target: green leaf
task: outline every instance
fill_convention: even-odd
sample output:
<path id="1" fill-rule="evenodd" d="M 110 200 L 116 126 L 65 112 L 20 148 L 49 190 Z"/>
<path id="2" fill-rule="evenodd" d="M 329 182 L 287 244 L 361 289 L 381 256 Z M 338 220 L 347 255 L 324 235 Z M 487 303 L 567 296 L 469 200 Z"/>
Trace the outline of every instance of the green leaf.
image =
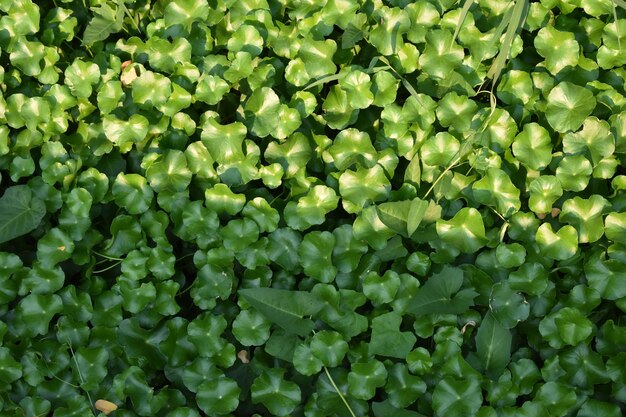
<path id="1" fill-rule="evenodd" d="M 190 185 L 192 174 L 187 165 L 187 161 L 184 153 L 178 150 L 168 150 L 165 155 L 154 161 L 146 171 L 146 176 L 151 186 L 157 193 L 165 190 L 175 192 L 179 192 L 184 190 Z"/>
<path id="2" fill-rule="evenodd" d="M 578 412 L 577 417 L 618 417 L 621 415 L 621 411 L 618 405 L 613 403 L 598 400 L 591 398 L 584 403 Z"/>
<path id="3" fill-rule="evenodd" d="M 138 174 L 127 174 L 119 173 L 112 187 L 112 194 L 119 206 L 124 208 L 131 214 L 140 214 L 148 210 L 153 198 L 153 190 L 149 187 L 145 178 Z"/>
<path id="4" fill-rule="evenodd" d="M 365 277 L 362 283 L 363 289 L 363 293 L 376 305 L 389 303 L 394 300 L 396 294 L 401 285 L 401 281 L 398 275 L 395 271 L 389 270 L 382 276 L 379 275 L 374 271 L 369 272 Z"/>
<path id="5" fill-rule="evenodd" d="M 235 411 L 239 404 L 239 398 L 241 390 L 237 383 L 233 380 L 225 376 L 220 376 L 209 381 L 203 382 L 197 389 L 196 401 L 200 409 L 205 413 L 209 415 L 226 415 Z"/>
<path id="6" fill-rule="evenodd" d="M 552 210 L 555 202 L 562 196 L 563 192 L 560 182 L 557 177 L 550 175 L 542 175 L 531 182 L 529 186 L 530 195 L 528 204 L 530 209 L 537 214 L 543 214 L 550 213 Z"/>
<path id="7" fill-rule="evenodd" d="M 328 283 L 332 282 L 337 274 L 337 268 L 333 265 L 332 258 L 332 254 L 335 243 L 335 236 L 331 233 L 326 231 L 322 232 L 317 231 L 306 234 L 298 250 L 298 254 L 305 274 L 310 277 L 319 282 Z"/>
<path id="8" fill-rule="evenodd" d="M 550 92 L 547 98 L 547 104 L 545 114 L 548 122 L 552 128 L 558 132 L 563 133 L 570 131 L 576 131 L 582 125 L 584 120 L 592 113 L 596 106 L 596 101 L 592 92 L 583 87 L 578 86 L 570 82 L 564 81 L 555 86 Z"/>
<path id="9" fill-rule="evenodd" d="M 23 37 L 19 37 L 17 40 L 13 49 L 9 55 L 10 62 L 25 75 L 30 76 L 38 76 L 41 72 L 41 62 L 44 58 L 46 53 L 44 45 L 39 42 L 32 42 Z"/>
<path id="10" fill-rule="evenodd" d="M 496 259 L 499 265 L 500 265 L 504 268 L 511 268 L 518 267 L 524 264 L 526 257 L 526 250 L 523 246 L 518 243 L 507 244 L 501 243 L 496 248 Z"/>
<path id="11" fill-rule="evenodd" d="M 238 253 L 246 251 L 246 248 L 258 240 L 259 236 L 259 229 L 257 225 L 253 220 L 247 219 L 235 219 L 230 221 L 229 221 L 227 225 L 220 229 L 220 234 L 223 240 L 223 246 L 228 250 Z"/>
<path id="12" fill-rule="evenodd" d="M 321 41 L 314 40 L 306 36 L 298 50 L 298 56 L 302 61 L 307 74 L 310 79 L 315 79 L 327 75 L 336 73 L 336 65 L 333 61 L 333 56 L 337 50 L 336 42 L 332 39 L 328 39 Z"/>
<path id="13" fill-rule="evenodd" d="M 446 376 L 437 383 L 433 392 L 432 399 L 433 410 L 440 416 L 460 417 L 462 416 L 475 415 L 483 402 L 479 379 L 456 379 L 450 376 Z"/>
<path id="14" fill-rule="evenodd" d="M 530 169 L 541 171 L 546 168 L 552 159 L 552 143 L 548 131 L 540 125 L 536 123 L 529 123 L 524 125 L 523 131 L 516 136 L 512 147 L 513 153 L 517 159 Z"/>
<path id="15" fill-rule="evenodd" d="M 474 303 L 473 299 L 478 295 L 475 291 L 468 289 L 460 290 L 463 284 L 463 271 L 455 267 L 445 266 L 440 272 L 430 277 L 413 298 L 412 302 L 409 306 L 407 312 L 415 316 L 437 313 L 438 314 L 459 314 L 468 310 Z"/>
<path id="16" fill-rule="evenodd" d="M 553 75 L 568 67 L 574 67 L 578 64 L 579 58 L 579 44 L 575 39 L 573 33 L 569 32 L 560 31 L 551 26 L 541 28 L 534 39 L 534 44 L 537 51 L 541 56 L 545 58 L 544 65 Z"/>
<path id="17" fill-rule="evenodd" d="M 540 386 L 535 395 L 535 402 L 537 402 L 539 406 L 545 407 L 549 407 L 550 415 L 559 416 L 564 416 L 577 404 L 577 397 L 575 391 L 568 385 L 561 382 L 549 381 Z M 555 401 L 556 397 L 560 400 Z"/>
<path id="18" fill-rule="evenodd" d="M 465 253 L 473 253 L 483 247 L 486 242 L 485 230 L 481 214 L 475 208 L 461 208 L 451 220 L 437 220 L 436 226 L 437 232 L 442 241 L 452 246 Z"/>
<path id="19" fill-rule="evenodd" d="M 576 229 L 569 225 L 562 226 L 555 234 L 550 223 L 544 223 L 538 228 L 535 238 L 540 250 L 543 255 L 556 260 L 565 260 L 570 258 L 576 254 L 578 249 L 578 235 Z"/>
<path id="20" fill-rule="evenodd" d="M 616 243 L 626 244 L 626 213 L 622 213 L 610 212 L 606 217 L 604 221 L 605 233 L 606 237 Z"/>
<path id="21" fill-rule="evenodd" d="M 420 377 L 410 374 L 406 364 L 396 363 L 388 371 L 388 379 L 384 389 L 389 398 L 389 402 L 395 407 L 401 409 L 405 409 L 416 401 L 426 390 L 426 384 Z"/>
<path id="22" fill-rule="evenodd" d="M 0 244 L 26 234 L 38 227 L 46 212 L 46 208 L 43 201 L 33 195 L 29 187 L 25 185 L 18 185 L 7 188 L 0 200 Z"/>
<path id="23" fill-rule="evenodd" d="M 349 394 L 355 398 L 365 400 L 370 400 L 375 394 L 377 388 L 384 386 L 387 380 L 387 371 L 382 363 L 377 360 L 373 360 L 366 363 L 358 363 L 352 364 L 350 373 L 348 374 Z"/>
<path id="24" fill-rule="evenodd" d="M 89 98 L 92 94 L 93 88 L 92 86 L 98 83 L 100 79 L 100 68 L 94 63 L 84 62 L 78 59 L 65 69 L 64 76 L 64 82 L 70 89 L 73 95 L 78 98 Z"/>
<path id="25" fill-rule="evenodd" d="M 489 168 L 486 174 L 483 178 L 472 185 L 473 196 L 479 203 L 494 207 L 501 214 L 505 217 L 509 217 L 521 208 L 520 192 L 512 182 L 509 176 L 503 171 L 497 168 Z"/>
<path id="26" fill-rule="evenodd" d="M 303 336 L 309 335 L 314 326 L 313 322 L 309 319 L 303 317 L 313 315 L 322 309 L 324 305 L 316 296 L 310 293 L 302 291 L 293 291 L 270 288 L 255 288 L 253 289 L 241 289 L 237 292 L 247 300 L 251 305 L 268 319 L 288 332 Z"/>
<path id="27" fill-rule="evenodd" d="M 519 322 L 527 319 L 530 312 L 530 307 L 522 295 L 517 293 L 505 282 L 501 282 L 494 285 L 490 296 L 489 303 L 493 319 L 497 321 L 497 325 L 505 329 L 514 328 Z"/>
<path id="28" fill-rule="evenodd" d="M 353 165 L 358 164 L 365 168 L 371 168 L 377 163 L 377 152 L 372 143 L 369 135 L 365 132 L 353 128 L 349 128 L 343 130 L 337 134 L 330 147 L 327 151 L 330 155 L 335 166 L 340 171 L 344 171 Z"/>
<path id="29" fill-rule="evenodd" d="M 421 159 L 424 164 L 432 166 L 447 167 L 458 154 L 460 147 L 460 142 L 452 135 L 445 131 L 443 132 L 439 132 L 434 136 L 432 136 L 426 140 L 420 149 L 420 155 Z"/>
<path id="30" fill-rule="evenodd" d="M 241 310 L 233 322 L 232 329 L 233 334 L 240 343 L 245 346 L 261 346 L 267 341 L 270 336 L 270 328 L 271 322 L 266 319 L 261 313 L 256 312 L 256 310 Z"/>
<path id="31" fill-rule="evenodd" d="M 593 171 L 592 166 L 588 159 L 581 155 L 576 155 L 572 156 L 565 156 L 559 163 L 556 169 L 556 176 L 560 182 L 563 190 L 570 191 L 581 191 L 585 189 L 589 183 L 590 177 Z"/>
<path id="32" fill-rule="evenodd" d="M 308 193 L 297 201 L 292 201 L 288 202 L 284 210 L 284 217 L 287 225 L 296 230 L 305 230 L 315 225 L 319 225 L 324 223 L 327 214 L 337 208 L 339 202 L 339 198 L 333 189 L 324 185 L 316 185 L 310 189 Z"/>
<path id="33" fill-rule="evenodd" d="M 416 231 L 425 215 L 429 205 L 428 202 L 419 198 L 414 198 L 416 199 L 383 203 L 377 206 L 378 216 L 383 223 L 392 230 L 408 238 Z"/>
<path id="34" fill-rule="evenodd" d="M 596 117 L 589 117 L 583 122 L 583 126 L 580 131 L 573 133 L 567 133 L 563 138 L 563 150 L 566 155 L 572 155 L 581 154 L 589 157 L 594 167 L 596 166 L 604 159 L 611 156 L 615 150 L 615 140 L 610 130 L 610 125 L 606 121 L 597 119 Z"/>
<path id="35" fill-rule="evenodd" d="M 265 137 L 269 135 L 274 136 L 279 125 L 279 111 L 281 106 L 279 98 L 275 92 L 270 87 L 263 87 L 252 94 L 244 106 L 246 118 L 250 123 L 249 128 L 257 137 Z"/>
<path id="36" fill-rule="evenodd" d="M 403 332 L 399 330 L 402 319 L 401 315 L 395 312 L 391 312 L 379 316 L 373 319 L 371 327 L 372 328 L 371 337 L 368 349 L 369 355 L 377 355 L 402 359 L 406 358 L 418 339 L 410 332 Z"/>
<path id="37" fill-rule="evenodd" d="M 393 103 L 395 101 L 400 81 L 389 71 L 379 71 L 374 76 L 372 88 L 374 95 L 373 105 L 383 107 Z"/>
<path id="38" fill-rule="evenodd" d="M 564 202 L 558 219 L 575 227 L 578 233 L 578 239 L 579 243 L 592 243 L 597 241 L 604 235 L 603 221 L 602 217 L 610 208 L 610 203 L 604 198 L 599 195 L 593 195 L 588 199 L 584 199 L 579 197 L 575 197 Z"/>
<path id="39" fill-rule="evenodd" d="M 449 127 L 454 131 L 464 132 L 469 129 L 474 115 L 477 111 L 478 107 L 475 102 L 464 95 L 460 95 L 453 91 L 446 94 L 439 102 L 436 111 L 437 118 L 442 126 L 447 128 Z"/>
<path id="40" fill-rule="evenodd" d="M 488 312 L 483 319 L 476 334 L 476 355 L 479 361 L 480 369 L 484 371 L 493 378 L 497 378 L 502 372 L 510 361 L 512 337 L 511 332 L 504 327 L 494 316 L 491 312 Z"/>
<path id="41" fill-rule="evenodd" d="M 589 286 L 599 292 L 603 299 L 616 300 L 626 296 L 626 285 L 624 285 L 626 276 L 626 269 L 622 262 L 613 259 L 605 260 L 601 253 L 595 253 L 585 264 L 584 269 L 586 278 Z"/>
<path id="42" fill-rule="evenodd" d="M 356 68 L 352 68 L 339 79 L 339 85 L 347 94 L 347 98 L 349 106 L 355 109 L 363 109 L 369 107 L 375 98 L 371 90 L 372 83 L 369 75 L 365 72 Z"/>
<path id="43" fill-rule="evenodd" d="M 385 199 L 390 191 L 390 183 L 384 172 L 384 170 L 379 164 L 369 169 L 363 168 L 359 168 L 355 171 L 349 170 L 344 171 L 339 178 L 339 191 L 342 198 L 342 204 L 344 209 L 349 213 L 358 213 L 371 204 Z"/>
<path id="44" fill-rule="evenodd" d="M 148 133 L 149 122 L 145 117 L 138 114 L 133 114 L 127 121 L 121 120 L 107 114 L 103 118 L 102 124 L 106 137 L 118 147 L 121 153 L 126 153 L 130 151 L 133 145 L 142 141 Z"/>
<path id="45" fill-rule="evenodd" d="M 40 295 L 38 294 L 30 294 L 22 299 L 17 306 L 15 310 L 17 320 L 18 320 L 26 326 L 24 336 L 29 337 L 33 337 L 37 335 L 44 335 L 48 333 L 50 323 L 55 315 L 61 312 L 63 308 L 62 298 L 55 294 Z"/>
<path id="46" fill-rule="evenodd" d="M 283 379 L 285 370 L 281 369 L 267 369 L 258 377 L 254 381 L 251 388 L 252 400 L 255 404 L 262 403 L 272 415 L 283 416 L 290 414 L 301 400 L 301 391 L 298 385 L 290 381 Z"/>
<path id="47" fill-rule="evenodd" d="M 311 349 L 311 353 L 321 361 L 324 366 L 329 367 L 334 367 L 339 366 L 349 349 L 348 344 L 340 333 L 330 330 L 325 330 L 315 333 L 310 343 Z"/>
<path id="48" fill-rule="evenodd" d="M 452 36 L 453 34 L 446 30 L 428 30 L 425 36 L 426 40 L 426 46 L 422 54 L 419 59 L 419 63 L 423 71 L 435 80 L 442 80 L 446 78 L 453 72 L 456 67 L 460 65 L 464 57 L 464 53 L 463 48 L 453 41 Z"/>
<path id="49" fill-rule="evenodd" d="M 564 343 L 575 346 L 588 338 L 593 332 L 593 323 L 588 319 L 576 308 L 564 307 L 554 314 L 554 322 L 558 330 L 559 336 Z"/>
<path id="50" fill-rule="evenodd" d="M 170 79 L 161 74 L 150 71 L 143 71 L 132 83 L 132 94 L 133 102 L 142 107 L 149 109 L 153 107 L 160 108 L 170 101 L 170 96 L 172 92 L 172 84 Z"/>
<path id="51" fill-rule="evenodd" d="M 85 29 L 83 36 L 83 43 L 88 47 L 99 41 L 107 39 L 110 35 L 119 31 L 122 29 L 123 23 L 124 12 L 122 8 L 118 6 L 115 10 L 107 3 L 103 3 L 97 7 L 92 7 L 91 9 L 94 13 L 94 15 Z"/>
<path id="52" fill-rule="evenodd" d="M 210 12 L 210 8 L 208 2 L 205 0 L 175 0 L 168 3 L 164 10 L 164 16 L 165 25 L 169 27 L 180 24 L 185 28 L 189 30 L 195 21 L 206 21 Z"/>
<path id="53" fill-rule="evenodd" d="M 202 266 L 199 270 L 196 278 L 197 284 L 191 290 L 191 295 L 194 302 L 197 306 L 205 310 L 214 308 L 217 297 L 223 300 L 228 299 L 232 292 L 234 279 L 232 268 L 213 263 Z"/>
<path id="54" fill-rule="evenodd" d="M 22 365 L 14 359 L 9 348 L 5 347 L 0 347 L 0 380 L 6 384 L 10 384 L 22 377 L 23 373 L 22 369 L 23 369 Z"/>
<path id="55" fill-rule="evenodd" d="M 309 345 L 305 344 L 299 344 L 296 348 L 293 354 L 293 361 L 294 367 L 297 371 L 303 375 L 309 376 L 317 374 L 321 371 L 323 364 L 321 360 L 314 356 Z"/>

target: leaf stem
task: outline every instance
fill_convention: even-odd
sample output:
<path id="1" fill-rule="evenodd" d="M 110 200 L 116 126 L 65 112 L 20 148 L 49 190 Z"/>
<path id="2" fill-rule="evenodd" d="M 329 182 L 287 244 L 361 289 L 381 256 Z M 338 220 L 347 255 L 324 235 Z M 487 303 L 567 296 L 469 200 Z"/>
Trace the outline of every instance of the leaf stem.
<path id="1" fill-rule="evenodd" d="M 125 4 L 124 1 L 120 1 L 118 4 L 124 9 L 124 11 L 129 18 L 135 28 L 137 32 L 141 34 L 141 31 L 138 25 L 133 16 L 128 9 Z"/>
<path id="2" fill-rule="evenodd" d="M 123 261 L 123 258 L 119 258 L 110 256 L 105 254 L 100 253 L 92 249 L 91 252 L 92 252 L 97 255 L 100 256 L 109 260 L 122 261 Z"/>
<path id="3" fill-rule="evenodd" d="M 342 401 L 348 410 L 350 414 L 352 417 L 356 417 L 355 413 L 354 412 L 344 396 L 341 392 L 337 386 L 330 373 L 327 367 L 323 366 L 325 372 L 331 384 Z"/>
<path id="4" fill-rule="evenodd" d="M 86 382 L 84 379 L 74 352 L 69 337 L 67 337 L 66 340 L 76 366 L 77 372 L 82 385 Z M 85 389 L 81 387 L 86 394 L 90 403 L 93 409 L 94 403 L 88 391 L 88 390 Z"/>
<path id="5" fill-rule="evenodd" d="M 121 264 L 122 261 L 120 260 L 107 267 L 96 271 L 92 271 L 92 273 L 96 274 L 108 271 L 108 270 L 112 269 Z"/>

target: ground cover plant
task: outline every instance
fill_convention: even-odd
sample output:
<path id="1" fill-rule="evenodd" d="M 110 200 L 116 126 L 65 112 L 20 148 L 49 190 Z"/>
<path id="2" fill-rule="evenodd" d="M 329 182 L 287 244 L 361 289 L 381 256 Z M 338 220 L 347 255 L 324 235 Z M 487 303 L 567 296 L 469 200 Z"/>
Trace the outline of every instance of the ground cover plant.
<path id="1" fill-rule="evenodd" d="M 626 17 L 621 0 L 467 0 L 138 0 L 0 0 L 0 415 L 15 416 L 274 416 L 617 417 L 626 414 L 626 90 Z"/>

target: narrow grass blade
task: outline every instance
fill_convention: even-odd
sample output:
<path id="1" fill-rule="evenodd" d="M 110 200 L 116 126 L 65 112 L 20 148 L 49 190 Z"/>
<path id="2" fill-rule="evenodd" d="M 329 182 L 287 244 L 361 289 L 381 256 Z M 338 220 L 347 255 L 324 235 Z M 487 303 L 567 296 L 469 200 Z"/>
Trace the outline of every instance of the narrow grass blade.
<path id="1" fill-rule="evenodd" d="M 509 21 L 507 24 L 507 28 L 503 42 L 499 53 L 492 64 L 491 68 L 488 72 L 487 77 L 492 79 L 494 86 L 497 81 L 501 73 L 505 66 L 510 53 L 511 46 L 514 38 L 518 30 L 523 24 L 527 15 L 529 4 L 528 0 L 517 0 L 514 7 Z"/>
<path id="2" fill-rule="evenodd" d="M 474 0 L 465 0 L 465 1 L 461 10 L 457 24 L 449 49 L 452 49 L 452 47 L 457 37 L 460 32 L 469 10 L 474 3 Z"/>

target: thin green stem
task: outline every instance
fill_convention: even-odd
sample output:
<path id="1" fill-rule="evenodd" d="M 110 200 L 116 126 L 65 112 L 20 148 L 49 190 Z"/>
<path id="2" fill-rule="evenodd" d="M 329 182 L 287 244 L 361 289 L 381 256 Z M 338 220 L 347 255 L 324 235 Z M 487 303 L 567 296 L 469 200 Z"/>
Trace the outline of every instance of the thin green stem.
<path id="1" fill-rule="evenodd" d="M 344 396 L 339 389 L 331 375 L 328 369 L 324 365 L 324 370 L 331 384 L 342 401 L 348 410 L 350 414 L 352 417 L 356 417 L 355 413 L 354 412 Z"/>
<path id="2" fill-rule="evenodd" d="M 69 338 L 66 338 L 68 346 L 72 355 L 73 360 L 74 360 L 79 378 L 81 382 L 81 384 L 85 384 L 85 379 L 83 378 L 81 370 L 72 347 L 71 342 Z M 94 407 L 94 403 L 88 391 L 83 388 L 84 393 L 85 392 L 92 407 L 93 408 Z"/>
<path id="3" fill-rule="evenodd" d="M 97 274 L 100 273 L 105 272 L 112 269 L 121 264 L 122 261 L 120 260 L 109 266 L 100 270 L 94 271 L 92 271 L 93 274 Z"/>
<path id="4" fill-rule="evenodd" d="M 187 258 L 195 255 L 195 252 L 190 252 L 192 253 L 189 253 L 180 257 L 181 258 L 177 258 L 175 262 L 179 262 Z"/>
<path id="5" fill-rule="evenodd" d="M 615 24 L 616 29 L 616 33 L 618 45 L 619 50 L 621 51 L 621 39 L 620 28 L 619 28 L 617 12 L 616 5 L 614 0 L 612 0 L 612 6 L 613 16 Z"/>
<path id="6" fill-rule="evenodd" d="M 91 252 L 97 255 L 107 259 L 110 260 L 118 261 L 122 261 L 124 259 L 110 256 L 105 254 L 100 253 L 92 249 Z"/>
<path id="7" fill-rule="evenodd" d="M 135 28 L 138 33 L 141 33 L 141 31 L 137 23 L 127 7 L 123 1 L 122 0 L 119 4 L 124 10 L 124 11 L 129 18 Z"/>

